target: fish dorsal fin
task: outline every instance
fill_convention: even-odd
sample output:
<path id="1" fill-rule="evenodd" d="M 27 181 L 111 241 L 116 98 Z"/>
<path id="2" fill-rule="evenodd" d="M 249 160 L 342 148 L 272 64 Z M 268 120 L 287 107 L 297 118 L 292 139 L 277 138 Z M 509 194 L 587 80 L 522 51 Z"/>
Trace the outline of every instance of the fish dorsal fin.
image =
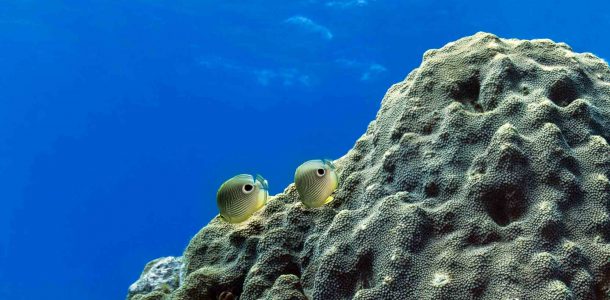
<path id="1" fill-rule="evenodd" d="M 265 190 L 268 190 L 268 181 L 259 174 L 256 174 L 255 179 L 255 180 L 260 182 L 262 186 Z"/>
<path id="2" fill-rule="evenodd" d="M 330 160 L 328 159 L 323 159 L 322 161 L 332 169 L 335 170 L 336 168 L 335 164 Z"/>

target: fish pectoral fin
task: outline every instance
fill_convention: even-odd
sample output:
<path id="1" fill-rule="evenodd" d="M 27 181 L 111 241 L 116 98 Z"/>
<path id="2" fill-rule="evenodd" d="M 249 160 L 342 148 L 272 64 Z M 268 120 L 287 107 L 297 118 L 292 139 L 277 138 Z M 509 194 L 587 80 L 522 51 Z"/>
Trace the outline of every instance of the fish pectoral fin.
<path id="1" fill-rule="evenodd" d="M 329 196 L 324 202 L 324 204 L 327 204 L 334 200 L 334 197 L 333 196 Z"/>

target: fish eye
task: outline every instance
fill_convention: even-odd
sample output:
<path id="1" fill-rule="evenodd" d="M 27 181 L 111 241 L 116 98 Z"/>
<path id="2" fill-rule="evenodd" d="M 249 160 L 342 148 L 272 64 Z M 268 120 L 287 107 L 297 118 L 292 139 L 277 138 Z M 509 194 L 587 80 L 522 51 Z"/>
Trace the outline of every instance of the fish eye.
<path id="1" fill-rule="evenodd" d="M 243 184 L 242 191 L 247 194 L 248 194 L 252 192 L 254 188 L 255 187 L 251 184 L 245 184 L 244 186 Z"/>
<path id="2" fill-rule="evenodd" d="M 325 169 L 321 168 L 319 168 L 318 170 L 317 168 L 316 175 L 320 177 L 324 176 L 326 172 Z"/>

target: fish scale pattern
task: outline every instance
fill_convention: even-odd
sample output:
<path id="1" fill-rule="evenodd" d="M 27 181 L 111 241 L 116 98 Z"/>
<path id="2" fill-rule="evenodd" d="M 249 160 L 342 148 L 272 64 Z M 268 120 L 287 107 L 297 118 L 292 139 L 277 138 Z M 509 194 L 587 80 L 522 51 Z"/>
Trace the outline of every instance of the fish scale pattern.
<path id="1" fill-rule="evenodd" d="M 568 45 L 545 40 L 502 39 L 487 33 L 478 33 L 424 53 L 422 65 L 388 90 L 376 118 L 347 154 L 336 161 L 340 182 L 334 203 L 310 210 L 301 204 L 293 184 L 270 200 L 267 205 L 246 222 L 231 225 L 215 218 L 192 239 L 184 254 L 184 278 L 178 288 L 165 294 L 137 295 L 141 299 L 170 299 L 181 300 L 216 299 L 223 292 L 241 300 L 264 299 L 610 299 L 610 73 L 607 63 L 591 54 L 573 52 Z"/>

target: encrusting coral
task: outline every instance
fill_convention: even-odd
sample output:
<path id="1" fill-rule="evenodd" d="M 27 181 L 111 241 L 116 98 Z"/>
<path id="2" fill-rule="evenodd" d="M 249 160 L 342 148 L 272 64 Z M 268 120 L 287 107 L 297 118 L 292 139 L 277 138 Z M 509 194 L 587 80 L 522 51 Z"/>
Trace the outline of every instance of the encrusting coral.
<path id="1" fill-rule="evenodd" d="M 162 292 L 146 290 L 148 294 L 130 294 L 129 299 L 169 299 L 180 300 L 215 299 L 226 290 L 239 299 L 606 299 L 610 296 L 610 110 L 610 69 L 604 61 L 588 53 L 575 53 L 566 44 L 543 40 L 501 39 L 488 33 L 478 33 L 425 53 L 422 65 L 388 90 L 376 118 L 347 154 L 335 162 L 340 182 L 333 202 L 318 208 L 305 208 L 292 184 L 244 223 L 230 224 L 216 218 L 195 235 L 184 252 L 183 279 L 175 290 Z"/>

